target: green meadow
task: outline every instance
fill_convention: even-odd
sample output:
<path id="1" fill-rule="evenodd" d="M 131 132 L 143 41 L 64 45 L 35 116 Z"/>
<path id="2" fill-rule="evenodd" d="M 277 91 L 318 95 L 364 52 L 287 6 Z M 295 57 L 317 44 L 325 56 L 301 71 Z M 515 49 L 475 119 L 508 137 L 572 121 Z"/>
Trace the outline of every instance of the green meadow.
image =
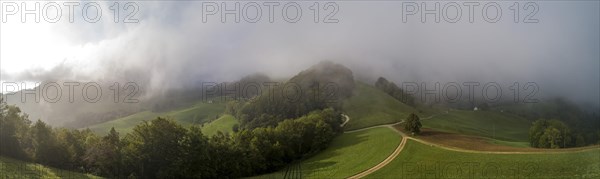
<path id="1" fill-rule="evenodd" d="M 204 135 L 211 136 L 215 134 L 219 131 L 223 132 L 224 133 L 233 133 L 232 127 L 236 124 L 239 124 L 238 120 L 234 117 L 232 115 L 226 114 L 224 115 L 223 115 L 218 119 L 204 125 L 201 129 Z"/>
<path id="2" fill-rule="evenodd" d="M 342 134 L 334 139 L 330 146 L 325 150 L 317 154 L 290 167 L 274 173 L 259 176 L 254 178 L 283 178 L 288 173 L 298 173 L 298 171 L 289 171 L 292 170 L 300 170 L 302 178 L 345 178 L 366 170 L 374 166 L 389 156 L 399 144 L 401 140 L 400 134 L 393 130 L 387 127 L 378 127 L 375 128 Z"/>
<path id="3" fill-rule="evenodd" d="M 431 146 L 417 142 L 409 139 L 402 152 L 390 163 L 384 167 L 365 178 L 596 178 L 600 177 L 600 149 L 596 149 L 576 152 L 554 153 L 516 154 L 498 154 L 457 152 Z"/>
<path id="4" fill-rule="evenodd" d="M 346 100 L 343 105 L 343 110 L 351 119 L 345 127 L 346 130 L 351 130 L 384 124 L 389 124 L 399 122 L 405 119 L 411 112 L 415 112 L 415 109 L 401 102 L 381 91 L 373 87 L 357 81 L 353 96 Z"/>
<path id="5" fill-rule="evenodd" d="M 88 127 L 90 129 L 96 133 L 102 135 L 106 135 L 113 126 L 120 134 L 125 134 L 129 132 L 137 125 L 144 121 L 148 121 L 160 116 L 161 117 L 170 117 L 176 120 L 180 125 L 189 126 L 195 124 L 201 124 L 212 119 L 216 119 L 220 114 L 224 112 L 225 107 L 225 103 L 220 102 L 210 103 L 202 101 L 190 106 L 177 109 L 165 112 L 159 112 L 145 111 L 137 113 L 121 118 Z"/>
<path id="6" fill-rule="evenodd" d="M 4 157 L 0 157 L 0 178 L 62 178 L 102 178 L 93 175 L 74 172 L 48 167 L 38 164 L 25 162 Z"/>
<path id="7" fill-rule="evenodd" d="M 447 113 L 441 113 L 429 119 L 421 120 L 423 127 L 430 128 L 441 131 L 485 137 L 502 141 L 517 142 L 509 145 L 523 145 L 523 142 L 528 142 L 529 129 L 531 125 L 531 121 L 512 114 L 504 113 L 497 111 L 479 111 L 457 110 L 451 110 Z"/>

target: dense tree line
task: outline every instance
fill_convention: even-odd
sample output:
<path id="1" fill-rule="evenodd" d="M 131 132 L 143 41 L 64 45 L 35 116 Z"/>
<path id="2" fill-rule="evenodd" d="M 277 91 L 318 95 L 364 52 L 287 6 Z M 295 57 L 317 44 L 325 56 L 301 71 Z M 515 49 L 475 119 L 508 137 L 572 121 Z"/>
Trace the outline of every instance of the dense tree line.
<path id="1" fill-rule="evenodd" d="M 402 88 L 398 87 L 395 83 L 391 82 L 390 82 L 386 79 L 382 77 L 379 77 L 375 84 L 375 87 L 383 91 L 389 95 L 402 102 L 403 103 L 414 107 L 415 105 L 415 99 L 412 95 L 405 92 Z"/>
<path id="2" fill-rule="evenodd" d="M 88 173 L 111 178 L 235 178 L 275 171 L 294 161 L 310 156 L 327 147 L 334 136 L 342 131 L 339 126 L 342 121 L 340 113 L 331 108 L 313 111 L 301 117 L 286 119 L 274 126 L 241 129 L 231 135 L 219 133 L 211 137 L 204 136 L 199 127 L 184 128 L 171 119 L 159 118 L 139 124 L 129 133 L 122 137 L 112 128 L 108 135 L 100 137 L 88 130 L 74 130 L 52 127 L 39 120 L 32 124 L 27 115 L 20 112 L 19 108 L 2 102 L 0 106 L 0 134 L 1 142 L 0 155 L 38 163 L 58 168 Z"/>

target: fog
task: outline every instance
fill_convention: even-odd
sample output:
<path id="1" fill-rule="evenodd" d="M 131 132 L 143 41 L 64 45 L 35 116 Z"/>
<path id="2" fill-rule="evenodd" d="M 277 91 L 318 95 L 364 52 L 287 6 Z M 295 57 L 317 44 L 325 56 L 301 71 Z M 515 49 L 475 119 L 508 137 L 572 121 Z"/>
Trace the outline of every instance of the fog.
<path id="1" fill-rule="evenodd" d="M 296 23 L 289 23 L 282 19 L 280 6 L 275 9 L 274 22 L 269 24 L 265 5 L 261 21 L 252 24 L 242 19 L 240 23 L 235 23 L 232 16 L 226 16 L 228 22 L 222 23 L 219 15 L 208 16 L 205 23 L 202 19 L 202 2 L 139 2 L 138 23 L 114 23 L 112 13 L 109 8 L 112 2 L 100 2 L 103 12 L 102 21 L 89 24 L 76 15 L 76 23 L 28 24 L 27 28 L 48 27 L 43 29 L 74 49 L 47 59 L 36 58 L 28 63 L 16 63 L 24 53 L 44 53 L 32 47 L 37 43 L 36 38 L 26 40 L 27 33 L 15 34 L 10 29 L 25 25 L 15 22 L 2 24 L 1 40 L 2 81 L 120 81 L 135 81 L 149 95 L 160 94 L 169 89 L 184 88 L 208 81 L 234 81 L 245 75 L 260 72 L 277 79 L 289 77 L 323 60 L 327 60 L 342 64 L 353 70 L 355 78 L 371 83 L 379 76 L 383 76 L 399 84 L 403 82 L 425 82 L 426 84 L 473 81 L 482 83 L 499 82 L 505 92 L 514 81 L 523 84 L 533 81 L 539 85 L 540 97 L 561 96 L 582 104 L 598 106 L 600 102 L 600 48 L 599 1 L 555 2 L 537 2 L 540 11 L 534 16 L 540 22 L 534 23 L 513 22 L 509 2 L 499 2 L 503 11 L 502 19 L 495 24 L 482 20 L 481 5 L 475 12 L 475 22 L 469 23 L 467 9 L 463 7 L 462 20 L 456 23 L 445 22 L 435 23 L 432 16 L 426 16 L 428 22 L 422 23 L 419 15 L 408 16 L 407 23 L 402 22 L 402 3 L 385 1 L 369 2 L 337 2 L 339 10 L 334 17 L 339 23 L 315 23 L 309 7 L 313 2 L 298 2 L 303 9 L 302 19 Z M 321 17 L 331 12 L 322 9 Z M 15 37 L 18 41 L 6 40 L 9 36 Z M 27 45 L 12 46 L 17 41 Z M 23 53 L 14 48 L 26 48 Z M 41 66 L 35 65 L 42 62 L 49 64 Z"/>

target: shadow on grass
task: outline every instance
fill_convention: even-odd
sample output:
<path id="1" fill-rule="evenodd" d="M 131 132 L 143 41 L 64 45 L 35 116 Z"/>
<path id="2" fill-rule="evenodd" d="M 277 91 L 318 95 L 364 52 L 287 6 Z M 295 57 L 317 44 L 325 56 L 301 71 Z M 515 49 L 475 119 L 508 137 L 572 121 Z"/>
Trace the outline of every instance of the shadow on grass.
<path id="1" fill-rule="evenodd" d="M 93 176 L 75 172 L 49 167 L 44 166 L 39 164 L 30 163 L 9 158 L 5 157 L 0 157 L 0 178 L 100 178 Z"/>
<path id="2" fill-rule="evenodd" d="M 336 137 L 333 142 L 329 145 L 327 149 L 307 159 L 302 165 L 304 176 L 311 176 L 328 177 L 322 174 L 328 173 L 332 173 L 340 172 L 336 165 L 336 164 L 340 162 L 329 160 L 344 154 L 340 151 L 368 140 L 374 140 L 369 138 L 368 134 L 367 136 L 368 131 L 359 131 L 361 132 L 350 133 L 346 133 L 341 136 Z"/>

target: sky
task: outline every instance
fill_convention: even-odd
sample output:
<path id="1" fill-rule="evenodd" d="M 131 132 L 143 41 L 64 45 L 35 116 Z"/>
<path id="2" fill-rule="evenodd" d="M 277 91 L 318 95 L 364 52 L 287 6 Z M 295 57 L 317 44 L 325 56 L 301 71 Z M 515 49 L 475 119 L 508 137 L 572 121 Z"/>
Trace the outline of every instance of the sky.
<path id="1" fill-rule="evenodd" d="M 561 96 L 585 104 L 600 105 L 600 1 L 553 1 L 528 4 L 520 1 L 518 22 L 514 22 L 514 2 L 497 1 L 502 13 L 499 20 L 493 24 L 484 20 L 495 16 L 494 6 L 489 6 L 484 16 L 482 8 L 489 2 L 481 2 L 473 11 L 473 22 L 469 22 L 469 8 L 460 1 L 461 14 L 448 1 L 440 1 L 440 22 L 436 24 L 434 15 L 424 15 L 426 22 L 421 22 L 422 13 L 403 16 L 412 9 L 403 9 L 416 5 L 420 10 L 424 9 L 422 2 L 366 1 L 340 1 L 330 4 L 319 2 L 318 22 L 314 22 L 315 1 L 295 1 L 302 11 L 299 21 L 293 23 L 286 21 L 285 17 L 292 19 L 297 13 L 292 5 L 282 2 L 273 9 L 273 22 L 269 22 L 269 11 L 263 0 L 253 5 L 248 1 L 238 1 L 242 13 L 248 13 L 236 23 L 233 15 L 226 15 L 223 23 L 219 12 L 209 16 L 212 7 L 233 9 L 236 1 L 214 3 L 198 1 L 178 2 L 166 1 L 136 2 L 127 6 L 126 2 L 118 3 L 119 15 L 115 17 L 114 2 L 98 1 L 101 17 L 96 23 L 87 22 L 97 11 L 88 7 L 86 17 L 83 12 L 86 2 L 80 2 L 73 12 L 74 22 L 70 22 L 68 9 L 60 2 L 62 16 L 58 22 L 52 23 L 43 18 L 36 24 L 33 15 L 27 15 L 25 23 L 21 22 L 20 12 L 12 16 L 14 3 L 2 2 L 0 32 L 0 82 L 79 81 L 134 81 L 151 94 L 157 94 L 167 89 L 180 88 L 207 81 L 233 81 L 245 75 L 260 72 L 276 78 L 289 77 L 323 60 L 335 61 L 352 69 L 357 79 L 372 81 L 381 75 L 399 84 L 403 82 L 423 82 L 427 84 L 476 81 L 481 83 L 498 82 L 506 92 L 515 81 L 521 84 L 532 82 L 538 83 L 541 96 Z M 58 14 L 55 7 L 43 8 L 47 2 L 40 3 L 40 12 L 50 17 Z M 261 19 L 255 23 L 249 22 L 256 13 L 254 5 L 261 7 Z M 138 20 L 133 23 L 123 22 L 136 6 L 137 10 L 129 20 Z M 425 1 L 425 10 L 434 8 L 436 1 Z M 530 19 L 537 19 L 538 23 L 523 23 L 527 15 L 533 15 Z M 32 9 L 35 2 L 26 2 L 25 6 Z M 453 17 L 461 17 L 457 23 L 450 23 Z M 16 5 L 21 11 L 23 5 L 19 1 Z M 283 15 L 283 7 L 287 7 L 287 16 Z"/>

